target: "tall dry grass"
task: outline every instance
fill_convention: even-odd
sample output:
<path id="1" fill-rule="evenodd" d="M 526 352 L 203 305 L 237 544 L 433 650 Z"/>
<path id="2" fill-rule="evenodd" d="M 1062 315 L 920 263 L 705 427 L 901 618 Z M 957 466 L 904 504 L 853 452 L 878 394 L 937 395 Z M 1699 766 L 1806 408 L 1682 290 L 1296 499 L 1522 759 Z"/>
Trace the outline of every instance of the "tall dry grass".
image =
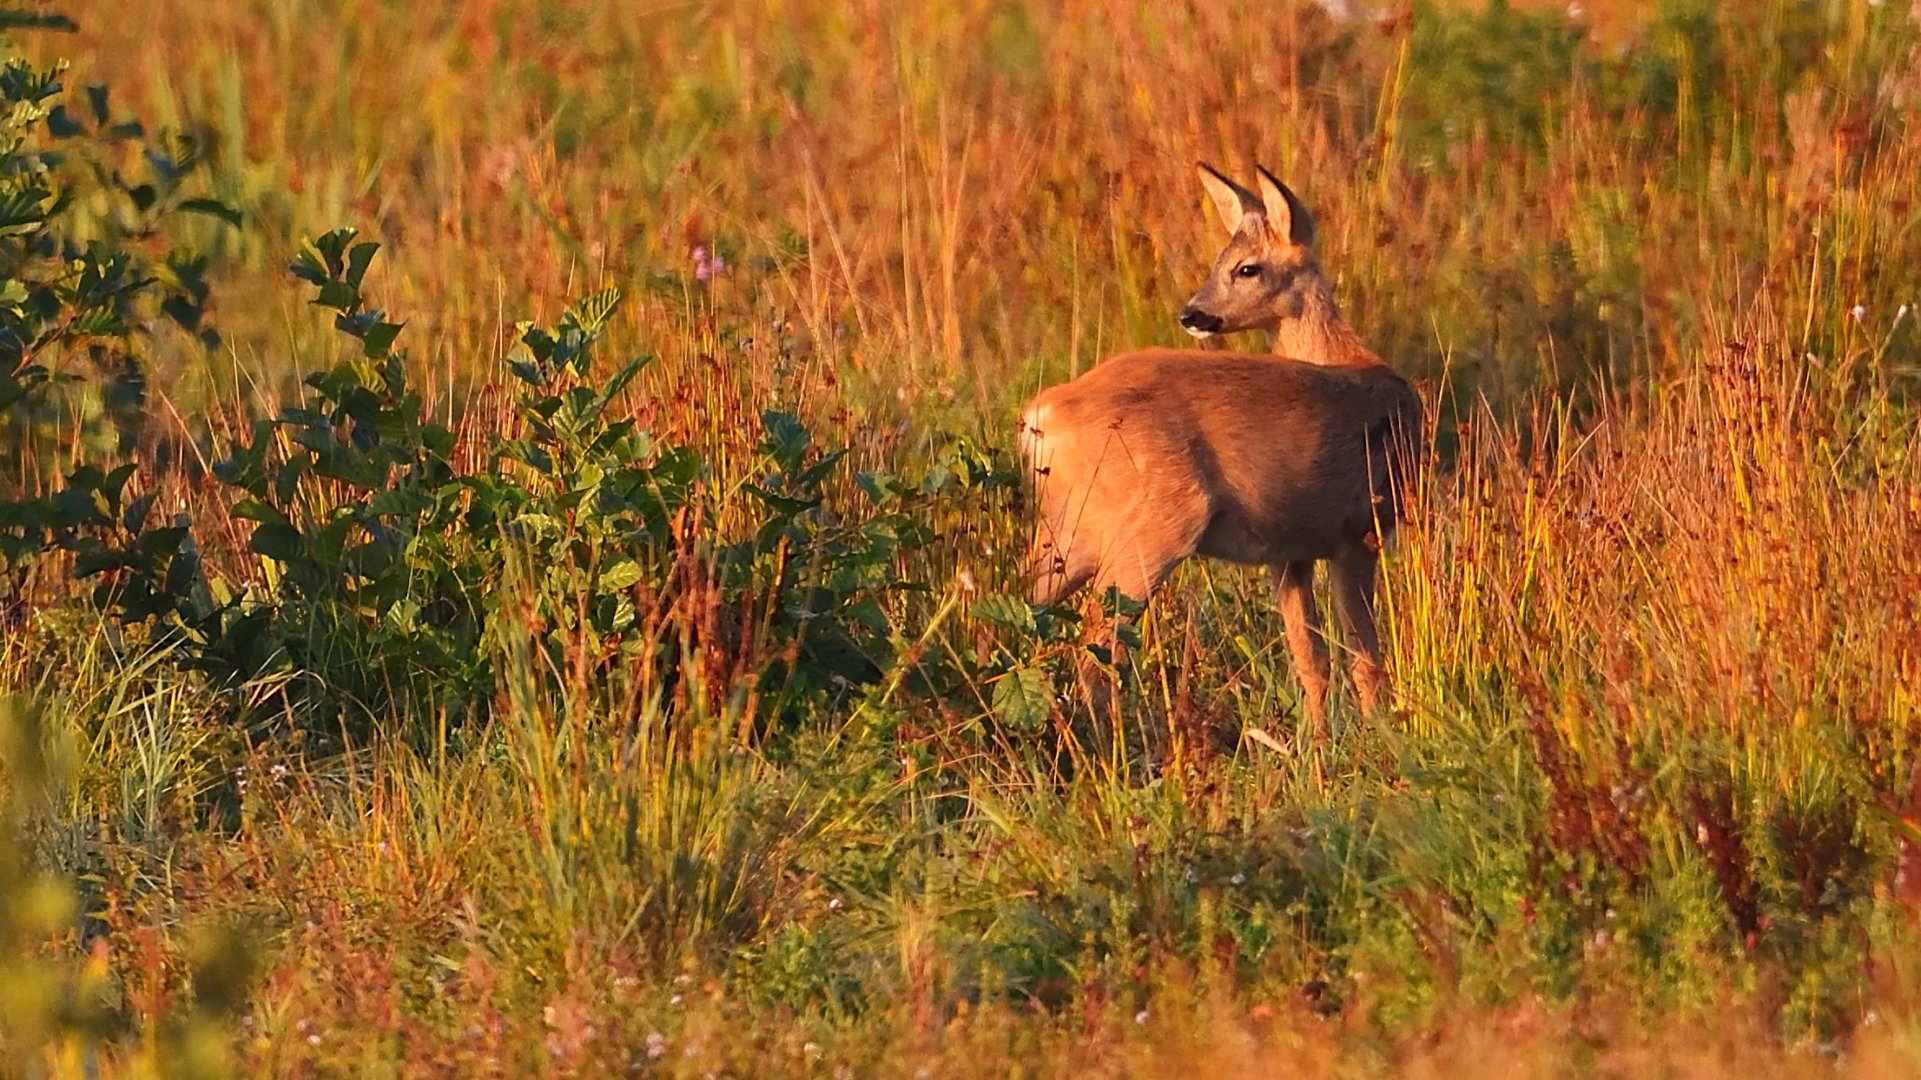
<path id="1" fill-rule="evenodd" d="M 248 926 L 258 972 L 235 1016 L 206 1012 L 206 1041 L 250 1071 L 976 1074 L 1351 1073 L 1903 1073 L 1914 1052 L 1921 474 L 1915 458 L 1916 30 L 1889 4 L 1592 4 L 1592 34 L 1548 12 L 1417 5 L 1407 18 L 1337 23 L 1312 4 L 703 4 L 206 0 L 192 5 L 73 4 L 79 35 L 30 40 L 156 122 L 204 126 L 220 150 L 213 188 L 250 215 L 247 229 L 197 236 L 216 253 L 226 351 L 206 358 L 172 345 L 157 427 L 215 452 L 335 348 L 279 274 L 299 235 L 351 221 L 388 243 L 374 291 L 405 315 L 434 407 L 459 420 L 466 453 L 511 424 L 497 387 L 512 323 L 607 281 L 635 290 L 611 348 L 660 354 L 632 408 L 661 439 L 700 447 L 724 486 L 752 470 L 761 409 L 794 408 L 865 467 L 913 472 L 950 431 L 1002 446 L 1017 402 L 1119 347 L 1177 340 L 1172 315 L 1216 247 L 1190 162 L 1268 163 L 1320 214 L 1325 260 L 1354 324 L 1437 403 L 1434 466 L 1382 584 L 1397 715 L 1307 737 L 1265 582 L 1229 568 L 1188 567 L 1145 621 L 1122 737 L 1102 744 L 1060 711 L 1040 737 L 997 730 L 989 684 L 927 701 L 895 682 L 750 748 L 740 697 L 627 673 L 609 683 L 550 678 L 524 640 L 499 645 L 507 689 L 479 743 L 397 739 L 328 756 L 244 742 L 186 676 L 127 670 L 110 632 L 55 604 L 0 652 L 7 690 L 37 690 L 72 776 L 33 827 L 43 863 L 89 875 L 87 920 L 54 919 L 34 950 L 86 954 L 135 1030 L 191 1000 L 209 965 L 197 927 Z M 963 660 L 1011 647 L 966 605 L 1010 581 L 1025 524 L 1014 504 L 954 510 L 908 571 L 929 590 L 891 609 L 919 654 Z M 238 577 L 259 573 L 217 490 L 172 477 L 168 496 L 208 529 L 210 554 Z M 173 1046 L 156 1033 L 95 1060 L 129 1066 Z M 83 1067 L 73 1047 L 22 1042 L 49 1073 Z M 728 263 L 707 281 L 691 274 L 697 245 Z M 718 533 L 752 520 L 747 500 L 722 505 Z M 1239 738 L 1258 726 L 1287 752 Z"/>

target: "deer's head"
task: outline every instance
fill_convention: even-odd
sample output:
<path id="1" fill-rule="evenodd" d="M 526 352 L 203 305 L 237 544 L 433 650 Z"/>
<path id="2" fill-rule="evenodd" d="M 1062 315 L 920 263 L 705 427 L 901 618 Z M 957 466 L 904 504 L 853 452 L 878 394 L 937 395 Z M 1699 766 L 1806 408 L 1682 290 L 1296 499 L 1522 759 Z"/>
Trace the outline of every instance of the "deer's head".
<path id="1" fill-rule="evenodd" d="M 1307 209 L 1289 189 L 1264 168 L 1257 167 L 1257 191 L 1248 191 L 1204 163 L 1198 166 L 1199 176 L 1230 238 L 1204 284 L 1181 311 L 1180 323 L 1192 336 L 1204 337 L 1247 330 L 1273 330 L 1286 320 L 1300 318 L 1306 305 L 1327 287 L 1314 254 L 1315 225 Z"/>

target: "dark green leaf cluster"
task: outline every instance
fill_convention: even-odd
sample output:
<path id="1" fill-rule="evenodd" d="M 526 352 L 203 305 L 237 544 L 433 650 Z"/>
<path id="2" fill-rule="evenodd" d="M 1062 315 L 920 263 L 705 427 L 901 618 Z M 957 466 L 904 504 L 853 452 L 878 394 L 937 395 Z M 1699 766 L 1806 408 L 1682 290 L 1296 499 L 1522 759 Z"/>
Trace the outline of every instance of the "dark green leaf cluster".
<path id="1" fill-rule="evenodd" d="M 196 575 L 184 536 L 157 529 L 136 545 L 122 534 L 142 533 L 151 499 L 129 496 L 132 470 L 111 466 L 139 441 L 146 406 L 145 348 L 153 327 L 169 323 L 210 347 L 217 339 L 207 320 L 206 259 L 167 241 L 161 228 L 170 215 L 195 212 L 237 222 L 231 208 L 192 193 L 191 177 L 205 162 L 197 141 L 170 133 L 151 138 L 136 121 L 114 119 L 105 87 L 89 87 L 78 112 L 65 100 L 61 65 L 41 68 L 8 53 L 0 63 L 0 477 L 0 603 L 16 596 L 22 576 L 48 549 L 71 551 L 83 576 L 112 572 L 115 601 L 144 616 L 160 613 L 169 586 Z M 82 467 L 58 487 L 49 465 L 77 433 L 80 446 L 104 450 L 107 465 Z M 0 26 L 57 26 L 56 16 L 9 13 Z M 120 561 L 102 555 L 102 546 L 118 544 Z"/>

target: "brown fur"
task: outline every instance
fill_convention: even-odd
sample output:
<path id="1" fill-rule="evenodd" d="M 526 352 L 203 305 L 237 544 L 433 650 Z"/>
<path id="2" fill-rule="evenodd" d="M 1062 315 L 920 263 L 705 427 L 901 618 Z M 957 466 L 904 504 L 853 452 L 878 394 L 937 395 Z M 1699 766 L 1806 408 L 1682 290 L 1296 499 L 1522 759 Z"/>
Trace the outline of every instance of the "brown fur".
<path id="1" fill-rule="evenodd" d="M 1146 600 L 1185 558 L 1198 555 L 1272 567 L 1291 649 L 1312 719 L 1322 724 L 1329 663 L 1312 589 L 1314 563 L 1329 562 L 1336 606 L 1353 659 L 1353 678 L 1365 709 L 1375 708 L 1385 683 L 1372 609 L 1378 550 L 1395 522 L 1406 451 L 1420 427 L 1421 401 L 1407 382 L 1368 351 L 1342 318 L 1312 252 L 1312 223 L 1296 198 L 1263 170 L 1258 197 L 1203 167 L 1203 180 L 1234 237 L 1182 319 L 1214 333 L 1263 328 L 1285 355 L 1153 348 L 1115 356 L 1069 383 L 1049 388 L 1032 400 L 1023 416 L 1022 446 L 1036 475 L 1040 519 L 1031 564 L 1035 602 L 1056 602 L 1088 582 Z"/>

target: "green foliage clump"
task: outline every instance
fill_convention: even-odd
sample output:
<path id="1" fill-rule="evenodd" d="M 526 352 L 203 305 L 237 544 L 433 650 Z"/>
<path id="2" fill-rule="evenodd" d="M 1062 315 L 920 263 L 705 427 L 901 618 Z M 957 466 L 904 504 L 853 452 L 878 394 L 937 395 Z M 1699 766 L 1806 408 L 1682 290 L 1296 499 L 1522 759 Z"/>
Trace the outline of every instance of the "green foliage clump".
<path id="1" fill-rule="evenodd" d="M 61 104 L 63 66 L 39 68 L 10 53 L 0 69 L 0 476 L 0 604 L 15 605 L 24 576 L 45 550 L 77 553 L 82 575 L 92 572 L 104 538 L 143 532 L 151 501 L 128 494 L 131 466 L 120 463 L 140 442 L 147 399 L 143 344 L 159 320 L 212 345 L 218 341 L 207 320 L 206 260 L 167 239 L 163 227 L 175 215 L 194 212 L 236 222 L 233 210 L 194 192 L 190 179 L 205 163 L 195 139 L 170 133 L 149 139 L 139 122 L 114 119 L 105 87 L 88 87 L 84 116 Z M 162 532 L 149 537 L 140 553 L 149 563 L 170 561 L 180 536 Z M 93 459 L 53 492 L 54 463 L 69 455 Z M 141 163 L 138 171 L 119 165 L 129 155 Z M 135 595 L 126 601 L 138 609 L 151 598 Z"/>
<path id="2" fill-rule="evenodd" d="M 707 465 L 693 448 L 660 444 L 611 409 L 648 363 L 635 358 L 604 379 L 592 366 L 594 347 L 621 302 L 618 290 L 606 289 L 577 303 L 550 329 L 523 323 L 508 365 L 519 385 L 512 406 L 519 434 L 491 433 L 485 453 L 460 455 L 453 430 L 429 420 L 395 341 L 402 327 L 364 301 L 361 284 L 379 246 L 343 229 L 315 239 L 292 264 L 359 354 L 307 379 L 309 399 L 258 423 L 213 474 L 236 491 L 232 517 L 254 522 L 248 548 L 269 566 L 267 590 L 206 578 L 185 526 L 144 529 L 145 503 L 119 509 L 131 465 L 102 477 L 85 473 L 82 523 L 113 538 L 94 543 L 78 572 L 112 577 L 97 598 L 118 619 L 155 622 L 163 639 L 181 645 L 189 661 L 230 687 L 275 678 L 304 726 L 436 712 L 458 718 L 485 712 L 494 694 L 491 627 L 506 613 L 546 626 L 555 653 L 584 649 L 594 667 L 640 664 L 674 684 L 692 649 L 733 661 L 726 680 L 764 682 L 773 701 L 816 698 L 874 681 L 893 666 L 896 631 L 883 606 L 889 592 L 906 586 L 895 565 L 934 534 L 904 506 L 849 520 L 829 512 L 826 494 L 846 451 L 820 452 L 798 418 L 771 410 L 762 417 L 764 470 L 743 485 L 761 509 L 738 540 L 717 536 L 717 505 Z M 861 484 L 872 500 L 900 502 L 899 484 L 868 474 Z M 667 631 L 686 628 L 686 603 L 701 604 L 700 641 Z"/>

